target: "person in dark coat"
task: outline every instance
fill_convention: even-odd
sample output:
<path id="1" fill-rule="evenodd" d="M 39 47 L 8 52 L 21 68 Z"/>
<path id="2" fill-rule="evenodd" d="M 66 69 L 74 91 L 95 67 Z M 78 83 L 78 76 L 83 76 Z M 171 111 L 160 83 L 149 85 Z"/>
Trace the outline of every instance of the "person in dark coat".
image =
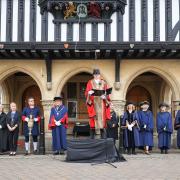
<path id="1" fill-rule="evenodd" d="M 107 120 L 107 138 L 113 138 L 114 142 L 115 145 L 117 138 L 118 140 L 118 130 L 119 124 L 118 126 L 119 119 L 114 110 L 113 104 L 111 102 L 110 106 L 111 118 L 108 122 Z"/>
<path id="2" fill-rule="evenodd" d="M 139 125 L 138 114 L 136 110 L 135 111 L 135 106 L 132 102 L 128 102 L 130 103 L 127 103 L 127 109 L 124 114 L 122 122 L 122 127 L 124 127 L 123 136 L 123 144 L 125 149 L 127 149 L 127 153 L 130 154 L 132 154 L 131 153 L 135 155 L 136 154 L 135 149 L 137 147 L 139 147 Z"/>
<path id="3" fill-rule="evenodd" d="M 5 114 L 3 110 L 3 107 L 0 103 L 0 155 L 4 154 L 2 153 L 8 150 L 8 131 L 6 123 L 7 119 L 7 115 Z"/>
<path id="4" fill-rule="evenodd" d="M 168 149 L 170 149 L 171 145 L 171 135 L 173 131 L 172 120 L 171 114 L 168 111 L 167 113 L 167 108 L 169 107 L 166 103 L 162 103 L 159 105 L 160 111 L 157 115 L 157 122 L 156 120 L 157 126 L 156 124 L 158 135 L 158 147 L 161 149 L 161 154 L 165 153 L 163 152 L 164 150 L 166 155 L 168 153 Z"/>
<path id="5" fill-rule="evenodd" d="M 138 111 L 139 122 L 140 132 L 140 147 L 143 147 L 144 149 L 145 154 L 149 155 L 149 149 L 152 149 L 153 145 L 153 127 L 154 129 L 153 121 L 153 115 L 149 108 L 150 105 L 148 101 L 145 101 L 141 103 L 140 104 L 141 109 L 142 110 Z"/>
<path id="6" fill-rule="evenodd" d="M 25 145 L 25 155 L 28 155 L 29 147 L 30 146 L 29 141 L 29 131 L 28 124 L 33 123 L 33 125 L 31 133 L 33 140 L 33 149 L 34 149 L 33 153 L 36 154 L 37 154 L 37 148 L 38 142 L 39 130 L 40 116 L 40 111 L 39 107 L 35 106 L 34 98 L 33 97 L 29 97 L 28 100 L 28 107 L 26 107 L 23 109 L 22 116 L 22 120 L 24 123 L 24 127 Z"/>
<path id="7" fill-rule="evenodd" d="M 10 110 L 7 115 L 7 125 L 9 132 L 9 139 L 8 137 L 9 142 L 10 152 L 10 156 L 15 156 L 16 154 L 17 149 L 17 145 L 19 130 L 19 125 L 21 120 L 21 116 L 19 112 L 17 112 L 16 105 L 13 101 L 10 105 Z"/>
<path id="8" fill-rule="evenodd" d="M 176 115 L 174 126 L 174 128 L 177 132 L 177 146 L 180 150 L 180 111 L 179 109 Z M 179 103 L 179 105 L 180 105 L 180 104 Z"/>

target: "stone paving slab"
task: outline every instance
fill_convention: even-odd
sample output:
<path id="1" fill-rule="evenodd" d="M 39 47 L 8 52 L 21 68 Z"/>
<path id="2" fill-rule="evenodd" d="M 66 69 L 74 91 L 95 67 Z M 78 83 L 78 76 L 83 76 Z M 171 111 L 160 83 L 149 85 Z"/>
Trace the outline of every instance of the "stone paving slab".
<path id="1" fill-rule="evenodd" d="M 41 155 L 31 155 L 27 156 L 19 155 L 12 157 L 5 155 L 0 156 L 0 170 L 1 174 L 0 176 L 0 180 L 47 180 L 51 179 L 70 180 L 107 180 L 121 180 L 119 179 L 126 180 L 139 180 L 143 179 L 150 180 L 180 180 L 180 153 L 163 155 L 159 154 L 153 154 L 148 156 L 143 154 L 135 155 L 124 155 L 128 162 L 123 162 L 113 163 L 118 168 L 115 168 L 108 164 L 101 164 L 92 166 L 90 163 L 69 163 L 65 162 L 65 156 Z"/>

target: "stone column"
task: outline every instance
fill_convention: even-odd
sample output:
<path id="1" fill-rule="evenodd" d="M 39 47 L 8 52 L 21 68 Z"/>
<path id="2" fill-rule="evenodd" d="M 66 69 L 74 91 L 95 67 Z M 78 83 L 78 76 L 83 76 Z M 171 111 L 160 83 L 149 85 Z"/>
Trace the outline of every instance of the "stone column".
<path id="1" fill-rule="evenodd" d="M 123 115 L 124 111 L 124 109 L 126 101 L 124 100 L 119 100 L 115 99 L 117 100 L 112 100 L 112 101 L 114 108 L 115 111 L 118 116 L 119 116 Z"/>
<path id="2" fill-rule="evenodd" d="M 44 122 L 45 126 L 45 132 L 47 135 L 48 129 L 48 124 L 50 115 L 50 111 L 53 104 L 53 101 L 51 100 L 43 100 L 41 101 L 42 103 L 44 114 L 45 124 Z"/>
<path id="3" fill-rule="evenodd" d="M 53 100 L 42 100 L 41 102 L 43 107 L 44 113 L 44 122 L 45 138 L 45 146 L 46 152 L 50 152 L 52 149 L 52 141 L 51 137 L 52 138 L 51 132 L 52 131 L 48 130 L 48 124 L 50 116 L 50 111 L 53 104 Z"/>
<path id="4" fill-rule="evenodd" d="M 8 112 L 10 108 L 10 104 L 2 104 L 4 109 L 4 112 L 7 113 L 8 113 Z"/>
<path id="5" fill-rule="evenodd" d="M 121 90 L 120 86 L 120 82 L 115 82 L 114 84 L 114 88 L 111 99 L 112 99 L 113 107 L 114 105 L 114 110 L 119 117 L 121 117 L 124 113 L 124 111 L 126 100 L 123 99 Z M 119 149 L 120 153 L 123 153 L 123 131 L 122 133 L 121 128 L 119 128 L 119 141 L 116 142 L 116 144 Z"/>

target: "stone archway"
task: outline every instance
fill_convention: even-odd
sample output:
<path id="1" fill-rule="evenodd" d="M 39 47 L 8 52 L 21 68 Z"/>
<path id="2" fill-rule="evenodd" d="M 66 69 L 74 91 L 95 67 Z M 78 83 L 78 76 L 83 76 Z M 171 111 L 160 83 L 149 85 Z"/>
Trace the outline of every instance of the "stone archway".
<path id="1" fill-rule="evenodd" d="M 160 103 L 165 102 L 169 104 L 170 105 L 172 105 L 170 109 L 169 109 L 173 115 L 174 117 L 174 108 L 172 102 L 173 104 L 173 99 L 176 99 L 179 95 L 179 91 L 176 86 L 178 84 L 174 85 L 175 81 L 175 79 L 174 79 L 169 83 L 170 78 L 169 77 L 165 79 L 163 76 L 158 74 L 159 73 L 154 73 L 154 71 L 146 71 L 139 75 L 134 77 L 134 78 L 129 85 L 128 89 L 127 90 L 126 99 L 129 99 L 127 98 L 128 94 L 128 91 L 133 87 L 139 85 L 137 86 L 141 86 L 147 89 L 151 95 L 152 101 L 151 107 L 153 112 L 154 117 L 156 120 L 156 115 L 159 110 L 158 106 L 159 106 Z M 140 100 L 149 100 L 145 98 L 143 99 Z M 141 94 L 138 95 L 141 96 Z M 172 87 L 173 85 L 173 89 Z"/>
<path id="2" fill-rule="evenodd" d="M 5 110 L 8 111 L 9 105 L 10 102 L 13 101 L 17 103 L 17 106 L 20 111 L 22 110 L 22 96 L 24 89 L 31 85 L 37 85 L 40 90 L 41 94 L 41 98 L 42 96 L 42 91 L 45 92 L 41 89 L 43 89 L 41 83 L 33 74 L 28 71 L 28 73 L 25 69 L 18 67 L 14 67 L 0 73 L 0 83 L 2 86 L 4 91 L 3 96 L 4 96 L 3 99 L 2 103 L 5 105 Z M 35 77 L 35 79 L 33 78 Z M 40 87 L 39 85 L 40 83 Z"/>
<path id="3" fill-rule="evenodd" d="M 93 78 L 92 74 L 93 70 L 93 69 L 92 69 L 84 67 L 76 69 L 75 69 L 66 73 L 61 79 L 57 88 L 56 93 L 57 96 L 61 94 L 64 98 L 64 103 L 68 108 L 69 125 L 68 132 L 70 134 L 72 134 L 72 130 L 75 122 L 86 123 L 90 122 L 89 121 L 86 104 L 85 93 L 86 85 L 89 80 Z M 103 79 L 105 79 L 104 75 L 100 69 Z"/>
<path id="4" fill-rule="evenodd" d="M 65 73 L 58 83 L 58 85 L 55 92 L 56 92 L 56 95 L 60 95 L 59 94 L 62 90 L 62 89 L 67 81 L 72 77 L 79 73 L 85 72 L 86 73 L 92 74 L 93 70 L 92 68 L 86 67 L 82 67 L 80 68 L 72 69 Z M 108 79 L 102 71 L 101 72 L 102 76 L 107 82 L 108 84 L 110 83 L 106 80 Z"/>
<path id="5" fill-rule="evenodd" d="M 45 90 L 44 89 L 42 83 L 30 69 L 25 68 L 23 67 L 16 66 L 6 69 L 4 69 L 3 72 L 0 72 L 0 84 L 7 78 L 14 74 L 18 72 L 21 72 L 26 74 L 30 76 L 37 84 L 40 89 L 42 96 L 43 98 Z"/>
<path id="6" fill-rule="evenodd" d="M 178 87 L 178 83 L 179 84 L 177 80 L 176 81 L 176 77 L 173 76 L 170 72 L 159 69 L 155 67 L 148 67 L 146 68 L 145 68 L 141 70 L 139 70 L 132 74 L 127 80 L 123 90 L 123 95 L 124 99 L 125 99 L 127 92 L 128 88 L 135 78 L 136 78 L 140 75 L 144 73 L 149 72 L 153 73 L 162 78 L 170 87 L 172 91 L 172 100 L 175 100 L 180 99 L 180 91 Z"/>

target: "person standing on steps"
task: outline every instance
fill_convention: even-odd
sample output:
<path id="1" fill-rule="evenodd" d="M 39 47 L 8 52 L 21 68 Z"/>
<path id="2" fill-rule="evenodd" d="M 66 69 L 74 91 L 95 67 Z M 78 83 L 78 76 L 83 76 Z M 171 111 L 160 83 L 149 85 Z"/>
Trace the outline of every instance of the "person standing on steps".
<path id="1" fill-rule="evenodd" d="M 111 119 L 110 108 L 110 100 L 109 95 L 105 94 L 95 94 L 95 91 L 100 92 L 100 93 L 107 90 L 108 88 L 107 82 L 106 81 L 102 79 L 99 69 L 94 69 L 93 72 L 93 79 L 89 80 L 87 84 L 85 93 L 87 109 L 88 110 L 90 129 L 90 138 L 93 139 L 94 139 L 95 135 L 95 129 L 100 129 L 100 132 L 101 138 L 106 138 L 106 127 L 107 121 Z"/>

